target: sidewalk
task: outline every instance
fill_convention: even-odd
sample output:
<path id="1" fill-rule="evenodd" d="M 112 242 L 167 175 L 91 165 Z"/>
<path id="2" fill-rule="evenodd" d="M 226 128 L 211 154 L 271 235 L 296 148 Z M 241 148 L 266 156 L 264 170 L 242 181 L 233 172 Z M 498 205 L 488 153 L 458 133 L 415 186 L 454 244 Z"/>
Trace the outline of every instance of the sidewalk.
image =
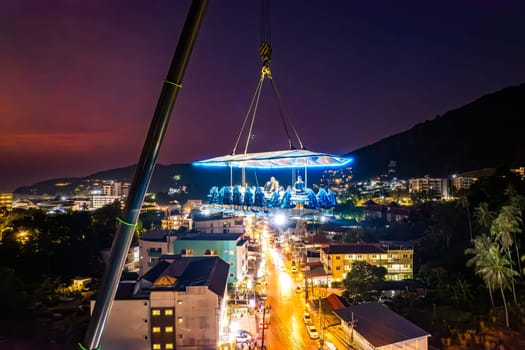
<path id="1" fill-rule="evenodd" d="M 253 336 L 255 336 L 258 332 L 255 314 L 245 313 L 237 317 L 231 319 L 230 322 L 230 329 L 240 329 L 248 331 Z"/>

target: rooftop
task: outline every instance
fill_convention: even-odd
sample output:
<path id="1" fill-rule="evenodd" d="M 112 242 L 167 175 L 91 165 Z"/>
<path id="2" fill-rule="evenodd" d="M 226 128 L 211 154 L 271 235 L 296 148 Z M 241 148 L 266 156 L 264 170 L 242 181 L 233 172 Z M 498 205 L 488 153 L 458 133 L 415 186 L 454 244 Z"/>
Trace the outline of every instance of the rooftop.
<path id="1" fill-rule="evenodd" d="M 365 338 L 374 347 L 380 347 L 405 341 L 412 339 L 431 336 L 430 334 L 391 310 L 385 306 L 378 303 L 366 303 L 352 306 L 341 309 L 335 310 L 334 313 L 345 322 L 352 322 L 352 318 L 355 323 L 354 329 Z"/>
<path id="2" fill-rule="evenodd" d="M 370 244 L 332 244 L 326 248 L 322 248 L 322 251 L 326 254 L 385 254 L 386 251 L 374 245 Z"/>

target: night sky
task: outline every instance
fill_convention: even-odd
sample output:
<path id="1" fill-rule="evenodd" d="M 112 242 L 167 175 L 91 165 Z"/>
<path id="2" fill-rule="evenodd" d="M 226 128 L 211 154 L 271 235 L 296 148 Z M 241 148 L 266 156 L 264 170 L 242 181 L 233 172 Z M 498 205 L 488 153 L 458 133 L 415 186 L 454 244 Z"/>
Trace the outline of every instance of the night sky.
<path id="1" fill-rule="evenodd" d="M 466 1 L 275 1 L 271 1 L 272 73 L 291 117 L 306 147 L 312 150 L 340 154 L 362 147 L 467 103 L 484 94 L 525 82 L 525 1 L 486 0 Z M 0 191 L 13 191 L 16 187 L 55 177 L 83 176 L 103 170 L 135 164 L 138 160 L 151 119 L 191 1 L 173 0 L 112 1 L 104 0 L 82 1 L 1 0 L 0 5 Z M 190 162 L 231 152 L 260 75 L 259 42 L 259 1 L 216 1 L 211 1 L 164 140 L 159 162 L 165 164 Z M 248 151 L 266 151 L 286 148 L 287 144 L 275 98 L 266 82 L 256 120 L 254 140 Z"/>

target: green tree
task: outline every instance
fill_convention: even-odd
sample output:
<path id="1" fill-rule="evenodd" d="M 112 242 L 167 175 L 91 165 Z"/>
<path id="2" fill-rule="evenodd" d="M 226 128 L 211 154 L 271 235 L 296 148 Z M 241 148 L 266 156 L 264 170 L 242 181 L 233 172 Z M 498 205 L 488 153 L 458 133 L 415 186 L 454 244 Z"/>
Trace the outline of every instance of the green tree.
<path id="1" fill-rule="evenodd" d="M 467 195 L 467 191 L 463 190 L 458 193 L 459 197 L 459 202 L 460 206 L 466 210 L 468 225 L 470 237 L 471 242 L 473 239 L 472 227 L 470 209 L 470 202 Z"/>
<path id="2" fill-rule="evenodd" d="M 485 251 L 478 251 L 474 257 L 467 261 L 467 266 L 471 266 L 474 265 L 475 271 L 485 282 L 488 287 L 492 289 L 498 287 L 499 287 L 502 297 L 504 306 L 506 325 L 509 327 L 508 309 L 504 291 L 511 287 L 514 277 L 519 274 L 511 268 L 511 261 L 501 254 L 501 250 L 497 243 L 491 242 Z M 471 250 L 472 248 L 466 250 L 466 254 L 472 254 Z"/>
<path id="3" fill-rule="evenodd" d="M 385 267 L 372 265 L 366 262 L 360 261 L 354 263 L 343 281 L 344 289 L 343 296 L 350 298 L 357 302 L 364 301 L 376 301 L 379 297 L 381 285 L 384 281 L 387 271 Z"/>
<path id="4" fill-rule="evenodd" d="M 513 261 L 511 251 L 511 249 L 515 241 L 515 235 L 521 231 L 521 212 L 519 212 L 512 206 L 503 206 L 497 218 L 492 222 L 491 229 L 491 233 L 500 245 L 501 249 L 506 255 L 510 263 L 510 267 L 512 270 Z M 510 280 L 515 303 L 517 304 L 517 300 L 515 288 L 514 278 Z M 519 250 L 515 244 L 518 261 L 519 259 Z"/>
<path id="5" fill-rule="evenodd" d="M 475 214 L 474 215 L 478 224 L 482 229 L 484 232 L 488 232 L 490 229 L 492 222 L 494 218 L 494 214 L 489 210 L 488 203 L 486 202 L 481 202 L 475 210 Z"/>
<path id="6" fill-rule="evenodd" d="M 466 255 L 475 255 L 467 261 L 466 265 L 469 267 L 474 267 L 475 273 L 480 275 L 479 271 L 484 265 L 488 263 L 489 259 L 488 255 L 490 250 L 490 248 L 493 243 L 491 237 L 485 235 L 481 235 L 476 237 L 473 242 L 474 248 L 468 248 L 464 251 Z M 481 276 L 483 280 L 488 289 L 492 307 L 494 307 L 493 289 L 491 284 L 483 278 L 485 276 Z"/>
<path id="7" fill-rule="evenodd" d="M 458 306 L 462 306 L 469 305 L 473 298 L 472 289 L 472 285 L 467 281 L 461 278 L 459 278 L 450 283 L 448 287 L 451 293 L 451 297 L 453 302 Z"/>

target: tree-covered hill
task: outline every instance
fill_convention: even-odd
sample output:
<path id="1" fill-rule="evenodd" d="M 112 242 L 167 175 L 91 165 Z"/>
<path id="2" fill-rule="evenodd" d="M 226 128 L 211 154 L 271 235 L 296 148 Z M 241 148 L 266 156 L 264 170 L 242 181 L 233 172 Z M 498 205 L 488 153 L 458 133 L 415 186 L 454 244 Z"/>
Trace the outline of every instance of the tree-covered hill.
<path id="1" fill-rule="evenodd" d="M 406 131 L 389 137 L 373 144 L 349 153 L 355 159 L 354 172 L 355 178 L 366 178 L 386 172 L 388 160 L 397 161 L 397 173 L 400 178 L 417 177 L 426 175 L 437 176 L 447 176 L 455 172 L 459 173 L 470 170 L 486 168 L 496 168 L 501 166 L 516 167 L 525 165 L 525 140 L 523 133 L 522 120 L 525 116 L 525 83 L 521 85 L 507 88 L 484 96 L 473 102 L 439 116 L 432 120 L 421 123 Z"/>

